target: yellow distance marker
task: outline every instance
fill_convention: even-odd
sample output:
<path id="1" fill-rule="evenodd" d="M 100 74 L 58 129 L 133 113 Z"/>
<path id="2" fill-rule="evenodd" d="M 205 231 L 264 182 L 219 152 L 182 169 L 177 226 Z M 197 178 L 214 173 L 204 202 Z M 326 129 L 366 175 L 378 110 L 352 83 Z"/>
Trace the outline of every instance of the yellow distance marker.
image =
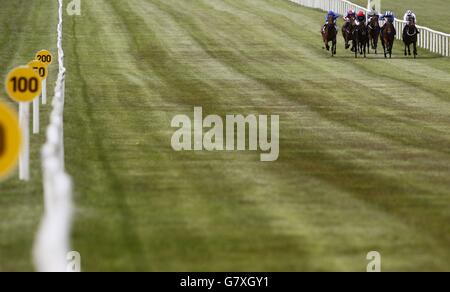
<path id="1" fill-rule="evenodd" d="M 46 80 L 48 73 L 47 65 L 46 64 L 42 62 L 37 60 L 33 60 L 27 65 L 33 70 L 38 73 L 41 79 L 42 91 L 42 98 L 44 99 L 45 90 L 44 87 L 46 87 L 46 83 L 44 81 Z M 39 97 L 38 97 L 33 100 L 33 134 L 38 134 L 40 131 L 40 102 Z"/>
<path id="2" fill-rule="evenodd" d="M 36 60 L 41 62 L 48 66 L 50 66 L 53 61 L 53 57 L 51 53 L 49 51 L 45 50 L 41 50 L 36 54 L 35 59 Z M 42 103 L 43 105 L 47 104 L 47 82 L 46 78 L 43 78 L 42 81 Z M 48 74 L 48 68 L 47 70 L 47 76 Z"/>
<path id="3" fill-rule="evenodd" d="M 21 141 L 21 133 L 17 116 L 14 111 L 13 111 L 6 106 L 0 103 L 0 178 L 5 176 L 16 166 L 20 151 Z"/>
<path id="4" fill-rule="evenodd" d="M 45 50 L 40 50 L 36 55 L 35 59 L 42 62 L 43 63 L 50 66 L 53 61 L 53 57 L 51 53 L 49 51 Z"/>
<path id="5" fill-rule="evenodd" d="M 47 64 L 37 60 L 33 60 L 27 65 L 31 68 L 38 73 L 42 81 L 46 79 L 48 75 L 48 71 Z"/>
<path id="6" fill-rule="evenodd" d="M 17 102 L 30 102 L 34 99 L 40 95 L 42 89 L 41 82 L 41 78 L 37 72 L 27 66 L 21 66 L 23 67 L 18 67 L 12 70 L 8 75 L 5 83 L 6 91 L 11 98 L 12 99 Z"/>

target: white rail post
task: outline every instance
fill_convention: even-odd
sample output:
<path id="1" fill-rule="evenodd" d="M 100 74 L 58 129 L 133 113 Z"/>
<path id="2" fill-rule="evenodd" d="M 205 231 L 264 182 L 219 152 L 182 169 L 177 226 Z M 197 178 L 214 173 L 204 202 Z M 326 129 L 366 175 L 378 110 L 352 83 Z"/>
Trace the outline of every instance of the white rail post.
<path id="1" fill-rule="evenodd" d="M 450 39 L 447 35 L 445 43 L 445 55 L 448 57 L 450 57 L 450 54 L 448 50 L 448 44 L 450 40 Z"/>
<path id="2" fill-rule="evenodd" d="M 20 153 L 19 162 L 19 179 L 25 181 L 30 181 L 30 171 L 29 167 L 30 159 L 30 133 L 29 129 L 30 115 L 30 103 L 21 102 L 19 105 L 19 120 L 20 126 L 22 133 L 22 148 Z"/>
<path id="3" fill-rule="evenodd" d="M 44 79 L 42 82 L 42 104 L 45 105 L 47 104 L 47 79 Z"/>
<path id="4" fill-rule="evenodd" d="M 40 99 L 38 95 L 33 101 L 33 134 L 38 134 L 40 129 Z"/>

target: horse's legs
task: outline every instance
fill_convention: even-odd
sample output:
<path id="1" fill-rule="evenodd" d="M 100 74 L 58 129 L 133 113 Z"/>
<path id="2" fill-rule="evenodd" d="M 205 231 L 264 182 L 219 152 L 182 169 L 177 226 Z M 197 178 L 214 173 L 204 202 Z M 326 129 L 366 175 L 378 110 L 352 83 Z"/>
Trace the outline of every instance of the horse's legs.
<path id="1" fill-rule="evenodd" d="M 376 33 L 375 32 L 375 37 L 373 39 L 373 50 L 375 50 L 375 54 L 377 54 L 377 44 L 378 38 L 376 37 L 378 37 Z"/>
<path id="2" fill-rule="evenodd" d="M 370 54 L 370 42 L 368 38 L 366 41 L 366 43 L 367 53 Z"/>
<path id="3" fill-rule="evenodd" d="M 381 36 L 380 38 L 383 49 L 384 55 L 386 59 L 387 57 L 386 50 L 386 46 L 384 40 L 383 41 L 383 36 L 381 33 L 380 37 Z"/>
<path id="4" fill-rule="evenodd" d="M 333 57 L 336 53 L 336 40 L 333 40 L 332 51 L 332 52 Z"/>
<path id="5" fill-rule="evenodd" d="M 337 37 L 335 37 L 333 41 L 333 55 L 336 55 L 337 49 Z"/>
<path id="6" fill-rule="evenodd" d="M 385 45 L 386 47 L 385 52 L 386 50 L 386 55 L 388 55 L 390 51 L 389 47 L 389 43 L 388 41 Z"/>
<path id="7" fill-rule="evenodd" d="M 324 27 L 322 31 L 322 35 L 324 46 L 323 45 L 322 49 L 326 49 L 328 46 L 327 40 L 328 36 L 327 31 L 326 33 L 325 29 Z"/>
<path id="8" fill-rule="evenodd" d="M 325 48 L 328 52 L 329 50 L 330 49 L 328 40 L 324 38 L 324 50 Z"/>
<path id="9" fill-rule="evenodd" d="M 377 53 L 378 41 L 378 37 L 377 39 L 376 37 L 374 46 L 375 52 L 376 55 Z"/>
<path id="10" fill-rule="evenodd" d="M 346 29 L 344 27 L 342 30 L 342 34 L 344 39 L 345 45 L 345 49 L 348 49 L 350 47 L 349 42 L 349 37 Z"/>
<path id="11" fill-rule="evenodd" d="M 411 44 L 408 44 L 408 55 L 411 56 L 411 49 L 410 48 Z"/>
<path id="12" fill-rule="evenodd" d="M 413 49 L 414 57 L 415 59 L 418 53 L 417 52 L 417 43 L 415 42 L 413 42 Z"/>
<path id="13" fill-rule="evenodd" d="M 405 41 L 404 44 L 404 55 L 407 56 L 407 45 Z"/>
<path id="14" fill-rule="evenodd" d="M 345 41 L 345 49 L 348 49 L 350 47 L 349 42 L 349 37 L 347 33 L 346 33 L 344 37 Z"/>
<path id="15" fill-rule="evenodd" d="M 394 42 L 394 39 L 390 39 L 388 40 L 389 44 L 389 51 L 388 49 L 389 53 L 389 57 L 392 58 L 392 54 Z"/>

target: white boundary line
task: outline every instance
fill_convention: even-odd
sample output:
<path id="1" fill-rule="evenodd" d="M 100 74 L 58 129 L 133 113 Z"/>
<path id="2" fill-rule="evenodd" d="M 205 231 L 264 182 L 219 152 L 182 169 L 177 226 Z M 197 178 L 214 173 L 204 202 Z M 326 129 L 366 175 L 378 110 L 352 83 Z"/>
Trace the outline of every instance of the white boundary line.
<path id="1" fill-rule="evenodd" d="M 50 118 L 50 123 L 46 131 L 46 142 L 41 151 L 42 163 L 44 196 L 45 212 L 37 235 L 34 243 L 33 254 L 36 270 L 42 272 L 63 272 L 67 271 L 67 255 L 70 250 L 70 237 L 72 222 L 73 205 L 72 200 L 73 187 L 71 177 L 65 172 L 64 159 L 63 113 L 65 100 L 65 80 L 64 53 L 62 45 L 63 35 L 63 0 L 58 0 L 59 6 L 58 14 L 59 18 L 57 30 L 57 42 L 59 70 L 55 88 L 55 93 L 52 103 L 52 110 Z"/>

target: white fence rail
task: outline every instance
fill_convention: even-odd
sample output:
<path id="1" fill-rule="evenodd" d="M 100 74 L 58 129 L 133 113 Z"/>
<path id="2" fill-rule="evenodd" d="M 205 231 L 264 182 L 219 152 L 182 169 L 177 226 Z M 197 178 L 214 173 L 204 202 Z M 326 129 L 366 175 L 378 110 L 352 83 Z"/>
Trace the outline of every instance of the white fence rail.
<path id="1" fill-rule="evenodd" d="M 58 60 L 59 69 L 55 89 L 54 97 L 52 103 L 52 110 L 49 125 L 46 132 L 46 142 L 41 151 L 42 161 L 45 211 L 35 242 L 33 254 L 36 270 L 44 272 L 50 271 L 59 272 L 63 272 L 67 271 L 67 255 L 70 249 L 70 236 L 72 221 L 72 191 L 73 193 L 72 181 L 69 175 L 65 171 L 64 158 L 63 114 L 65 99 L 65 77 L 66 69 L 64 66 L 64 53 L 62 45 L 63 35 L 63 0 L 58 0 L 59 6 L 59 20 L 57 30 L 57 38 Z"/>
<path id="2" fill-rule="evenodd" d="M 450 57 L 450 35 L 442 32 L 436 31 L 426 27 L 420 26 L 416 26 L 420 31 L 418 38 L 418 46 L 440 55 Z M 367 8 L 362 7 L 346 0 L 288 0 L 303 6 L 327 11 L 331 10 L 341 15 L 345 15 L 346 12 L 352 9 L 356 11 L 361 10 L 368 12 Z M 394 24 L 397 31 L 397 38 L 401 40 L 404 22 L 405 21 L 396 18 Z"/>

